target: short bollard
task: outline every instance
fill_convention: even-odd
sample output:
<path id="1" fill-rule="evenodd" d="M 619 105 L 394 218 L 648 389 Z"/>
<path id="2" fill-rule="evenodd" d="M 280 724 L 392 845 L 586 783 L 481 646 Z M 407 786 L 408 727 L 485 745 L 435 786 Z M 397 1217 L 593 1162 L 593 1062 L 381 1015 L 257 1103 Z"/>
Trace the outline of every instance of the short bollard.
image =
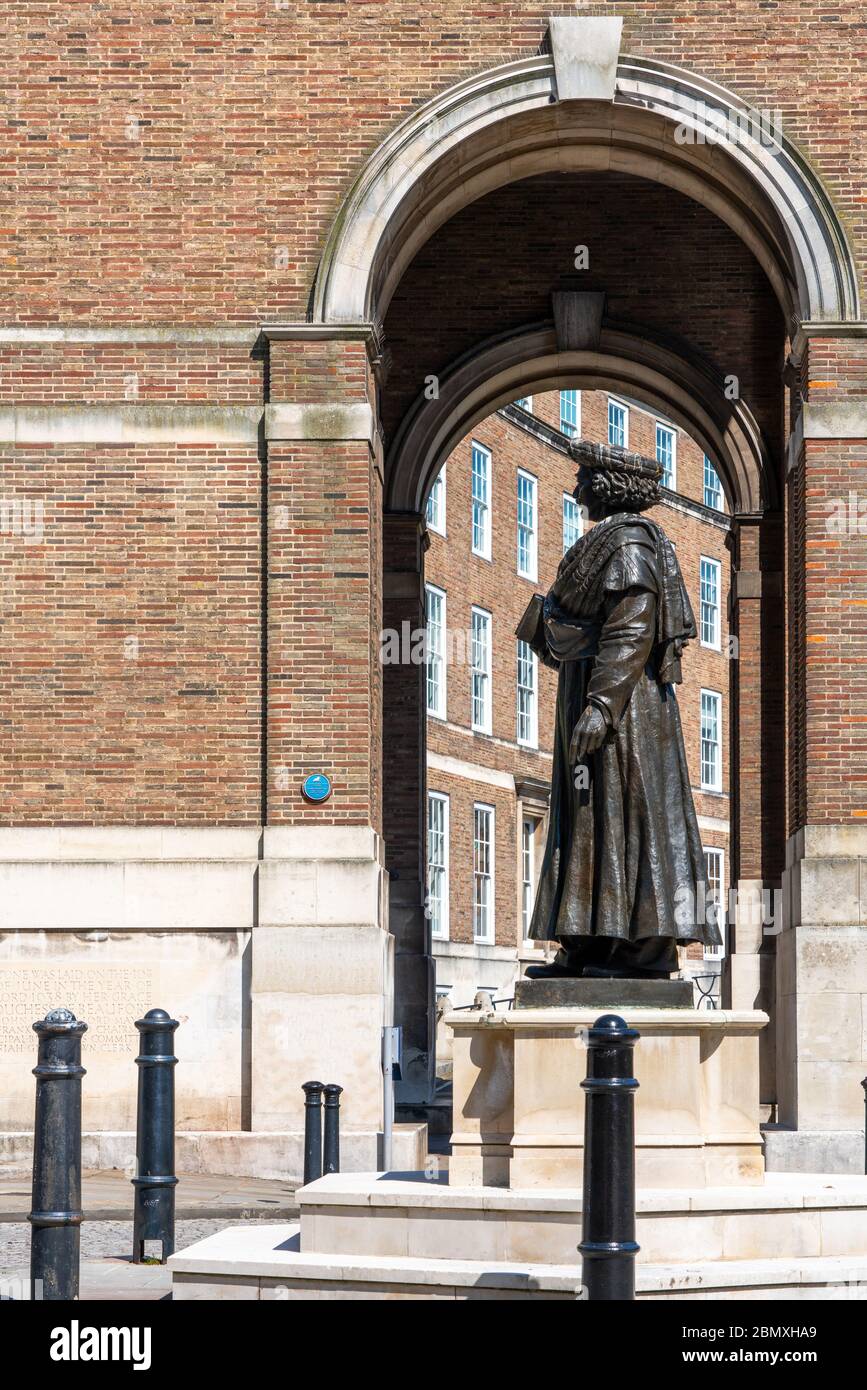
<path id="1" fill-rule="evenodd" d="M 867 1077 L 861 1081 L 862 1088 L 864 1089 L 865 1115 L 865 1144 L 864 1167 L 865 1175 L 867 1175 Z"/>
<path id="2" fill-rule="evenodd" d="M 639 1248 L 635 1240 L 634 1094 L 639 1085 L 633 1074 L 633 1048 L 640 1035 L 618 1016 L 611 1014 L 600 1016 L 588 1031 L 586 1078 L 581 1084 L 586 1095 L 583 1185 L 583 1228 L 579 1251 L 583 1258 L 582 1283 L 588 1300 L 632 1300 L 635 1296 L 635 1258 Z"/>
<path id="3" fill-rule="evenodd" d="M 339 1115 L 340 1097 L 343 1088 L 336 1084 L 329 1084 L 324 1087 L 325 1097 L 324 1126 L 324 1174 L 340 1172 L 339 1159 Z"/>
<path id="4" fill-rule="evenodd" d="M 44 1019 L 32 1025 L 39 1038 L 37 1066 L 32 1070 L 37 1082 L 32 1182 L 30 1281 L 31 1299 L 72 1301 L 78 1298 L 81 1209 L 81 1079 L 86 1073 L 81 1064 L 81 1039 L 88 1026 L 66 1008 L 49 1010 Z"/>
<path id="5" fill-rule="evenodd" d="M 303 1084 L 302 1088 L 305 1093 L 305 1117 L 304 1168 L 303 1183 L 306 1185 L 322 1176 L 322 1094 L 325 1086 L 320 1081 L 310 1081 Z"/>
<path id="6" fill-rule="evenodd" d="M 152 1253 L 145 1251 L 145 1243 L 160 1242 L 160 1263 L 164 1263 L 174 1251 L 175 1189 L 178 1182 L 174 1169 L 175 1110 L 174 1103 L 174 1068 L 178 1060 L 173 1054 L 173 1035 L 179 1024 L 162 1009 L 153 1009 L 134 1024 L 140 1035 L 140 1052 L 135 1061 L 139 1068 L 136 1149 L 136 1174 L 132 1179 L 134 1191 L 133 1244 L 133 1263 L 140 1263 Z"/>

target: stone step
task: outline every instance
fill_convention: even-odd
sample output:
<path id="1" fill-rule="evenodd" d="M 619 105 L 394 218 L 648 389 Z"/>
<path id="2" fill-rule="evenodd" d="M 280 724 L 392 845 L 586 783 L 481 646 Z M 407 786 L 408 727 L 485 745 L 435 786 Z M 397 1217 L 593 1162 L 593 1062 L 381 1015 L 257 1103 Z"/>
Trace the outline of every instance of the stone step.
<path id="1" fill-rule="evenodd" d="M 370 1255 L 330 1255 L 302 1252 L 300 1228 L 296 1225 L 256 1225 L 229 1228 L 189 1247 L 169 1259 L 174 1300 L 407 1299 L 533 1299 L 576 1301 L 581 1288 L 578 1262 L 558 1266 L 500 1261 L 440 1259 Z M 867 1299 L 867 1256 L 853 1257 L 752 1260 L 650 1265 L 637 1270 L 637 1298 L 712 1300 L 823 1299 Z"/>
<path id="2" fill-rule="evenodd" d="M 304 1254 L 422 1259 L 461 1259 L 555 1265 L 576 1263 L 581 1219 L 581 1194 L 573 1190 L 449 1187 L 444 1176 L 413 1175 L 332 1174 L 297 1191 Z M 723 1261 L 849 1257 L 864 1253 L 867 1224 L 867 1177 L 844 1175 L 769 1174 L 762 1186 L 644 1190 L 637 1194 L 637 1235 L 640 1264 L 701 1263 Z"/>
<path id="3" fill-rule="evenodd" d="M 643 1299 L 735 1300 L 867 1300 L 867 1255 L 795 1259 L 729 1260 L 690 1264 L 662 1264 L 639 1267 L 637 1274 L 637 1296 Z M 701 1346 L 706 1349 L 709 1343 L 702 1341 Z"/>
<path id="4" fill-rule="evenodd" d="M 563 1267 L 516 1265 L 478 1261 L 443 1260 L 422 1262 L 405 1258 L 332 1256 L 301 1253 L 299 1226 L 261 1225 L 230 1228 L 195 1244 L 170 1258 L 173 1300 L 332 1298 L 336 1299 L 515 1298 L 576 1299 L 580 1282 L 577 1265 Z"/>

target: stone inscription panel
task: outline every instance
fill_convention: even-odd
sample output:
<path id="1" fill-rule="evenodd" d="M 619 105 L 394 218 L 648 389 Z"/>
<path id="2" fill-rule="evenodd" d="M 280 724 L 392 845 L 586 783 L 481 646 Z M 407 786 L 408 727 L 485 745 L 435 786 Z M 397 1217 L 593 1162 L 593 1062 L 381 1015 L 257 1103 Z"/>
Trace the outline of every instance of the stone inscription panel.
<path id="1" fill-rule="evenodd" d="M 2 1051 L 36 1053 L 37 1039 L 31 1025 L 53 1007 L 68 1007 L 89 1025 L 83 1039 L 83 1051 L 136 1054 L 138 1037 L 134 1024 L 154 1003 L 154 972 L 146 967 L 92 966 L 72 966 L 61 968 L 39 965 L 0 968 L 0 1016 L 3 1020 Z"/>

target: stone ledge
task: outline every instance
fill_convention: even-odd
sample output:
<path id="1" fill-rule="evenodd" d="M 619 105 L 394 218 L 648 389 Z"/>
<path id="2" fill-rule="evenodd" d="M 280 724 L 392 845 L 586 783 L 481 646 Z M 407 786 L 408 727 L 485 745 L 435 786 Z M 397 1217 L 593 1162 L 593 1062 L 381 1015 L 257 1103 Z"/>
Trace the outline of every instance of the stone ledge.
<path id="1" fill-rule="evenodd" d="M 509 1189 L 477 1186 L 451 1187 L 444 1172 L 432 1181 L 425 1172 L 384 1174 L 358 1172 L 328 1175 L 299 1190 L 297 1198 L 300 1209 L 334 1206 L 401 1207 L 500 1212 L 581 1213 L 582 1195 L 581 1189 Z M 685 1189 L 639 1189 L 636 1194 L 636 1211 L 648 1214 L 711 1213 L 734 1210 L 775 1212 L 824 1208 L 867 1209 L 867 1175 L 766 1173 L 763 1184 Z"/>
<path id="2" fill-rule="evenodd" d="M 839 401 L 804 402 L 802 407 L 803 421 L 803 438 L 808 439 L 819 439 L 862 440 L 867 437 L 867 400 L 852 397 Z"/>
<path id="3" fill-rule="evenodd" d="M 264 407 L 258 406 L 206 404 L 199 405 L 166 401 L 157 403 L 135 404 L 121 403 L 12 406 L 0 409 L 0 442 L 19 445 L 46 444 L 56 447 L 85 444 L 219 444 L 229 447 L 257 448 Z"/>
<path id="4" fill-rule="evenodd" d="M 375 433 L 373 412 L 368 402 L 345 402 L 336 401 L 320 403 L 271 403 L 264 407 L 265 435 L 268 441 L 364 441 L 372 445 Z"/>
<path id="5" fill-rule="evenodd" d="M 182 1174 L 285 1180 L 300 1184 L 303 1171 L 304 1130 L 285 1130 L 276 1131 L 186 1130 L 176 1131 L 176 1170 Z M 96 1171 L 126 1170 L 135 1162 L 135 1135 L 133 1131 L 88 1131 L 82 1134 L 82 1162 L 85 1169 Z M 362 1170 L 377 1160 L 381 1139 L 379 1131 L 341 1126 L 341 1160 L 349 1169 Z M 33 1131 L 0 1132 L 0 1176 L 29 1176 L 32 1167 Z M 424 1164 L 427 1154 L 427 1133 L 425 1124 L 411 1123 L 394 1125 L 393 1140 L 396 1161 L 412 1165 Z"/>
<path id="6" fill-rule="evenodd" d="M 48 826 L 0 827 L 0 862 L 10 860 L 18 862 L 71 861 L 209 861 L 257 859 L 262 827 L 258 825 L 244 826 L 177 826 L 95 825 L 91 826 Z"/>
<path id="7" fill-rule="evenodd" d="M 737 1290 L 739 1297 L 745 1289 L 762 1290 L 759 1296 L 766 1298 L 771 1288 L 827 1288 L 860 1286 L 860 1292 L 849 1296 L 867 1300 L 867 1257 L 832 1256 L 797 1259 L 765 1259 L 698 1262 L 693 1264 L 656 1264 L 639 1267 L 636 1276 L 637 1296 L 662 1296 L 688 1291 L 699 1298 L 702 1290 L 712 1290 L 718 1298 L 724 1290 Z"/>
<path id="8" fill-rule="evenodd" d="M 382 839 L 370 825 L 314 825 L 265 826 L 263 830 L 263 855 L 265 859 L 302 860 L 374 860 L 378 863 L 384 863 Z"/>
<path id="9" fill-rule="evenodd" d="M 645 1033 L 698 1032 L 758 1033 L 768 1024 L 768 1014 L 758 1010 L 708 1010 L 632 1007 L 627 1010 L 627 1022 Z M 514 1009 L 483 1018 L 473 1011 L 455 1011 L 446 1015 L 443 1021 L 457 1033 L 469 1028 L 513 1031 L 536 1030 L 542 1027 L 553 1032 L 590 1028 L 599 1015 L 599 1007 L 582 1006 L 569 1008 Z"/>
<path id="10" fill-rule="evenodd" d="M 861 1178 L 865 1164 L 865 1138 L 862 1130 L 792 1130 L 768 1128 L 763 1130 L 766 1168 L 771 1175 L 812 1173 L 818 1171 Z"/>

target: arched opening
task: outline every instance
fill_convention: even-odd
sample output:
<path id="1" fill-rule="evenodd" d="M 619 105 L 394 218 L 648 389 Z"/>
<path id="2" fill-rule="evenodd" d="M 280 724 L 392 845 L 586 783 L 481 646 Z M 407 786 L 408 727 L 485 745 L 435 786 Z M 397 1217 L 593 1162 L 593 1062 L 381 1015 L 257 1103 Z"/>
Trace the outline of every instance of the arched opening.
<path id="1" fill-rule="evenodd" d="M 567 389 L 619 391 L 685 430 L 711 460 L 722 479 L 732 516 L 731 625 L 739 643 L 732 695 L 732 881 L 759 892 L 779 884 L 785 849 L 785 676 L 783 499 L 790 428 L 800 406 L 787 365 L 792 344 L 822 323 L 842 324 L 858 318 L 857 285 L 848 241 L 820 181 L 781 131 L 766 142 L 757 113 L 716 84 L 652 60 L 620 58 L 606 99 L 563 99 L 557 51 L 474 76 L 420 108 L 392 132 L 361 172 L 333 226 L 312 291 L 311 319 L 338 334 L 366 325 L 377 341 L 373 405 L 384 445 L 383 627 L 424 624 L 424 503 L 446 456 L 475 424 L 519 396 Z M 421 671 L 395 665 L 383 675 L 386 779 L 384 820 L 397 951 L 396 994 L 415 1072 L 404 1098 L 420 1099 L 430 1072 L 432 981 L 424 903 L 424 704 Z M 773 1008 L 773 933 L 754 932 L 735 921 L 733 939 L 744 969 L 729 972 L 728 1002 Z M 575 332 L 558 323 L 557 296 L 598 298 Z M 773 1030 L 764 1040 L 764 1100 L 774 1104 Z M 590 246 L 589 266 L 571 255 Z"/>
<path id="2" fill-rule="evenodd" d="M 622 394 L 682 431 L 709 457 L 721 480 L 733 521 L 725 569 L 771 570 L 779 583 L 782 568 L 780 515 L 786 326 L 767 278 L 743 244 L 703 208 L 690 215 L 688 200 L 663 198 L 648 180 L 584 175 L 525 180 L 481 198 L 438 230 L 410 264 L 394 294 L 383 332 L 392 359 L 377 400 L 386 435 L 384 470 L 387 629 L 423 622 L 424 574 L 423 514 L 427 495 L 446 458 L 478 423 L 520 396 L 570 389 Z M 785 751 L 775 714 L 782 703 L 782 588 L 766 598 L 743 657 L 755 688 L 747 718 L 741 719 L 740 661 L 731 662 L 723 706 L 730 730 L 732 782 L 720 820 L 734 827 L 727 863 L 733 881 L 778 882 L 784 855 L 784 830 L 778 814 Z M 385 757 L 393 775 L 383 805 L 396 934 L 430 944 L 424 901 L 425 725 L 419 674 L 391 668 L 384 673 Z M 571 234 L 579 206 L 585 209 L 581 225 L 597 257 L 589 281 L 556 273 L 557 256 L 528 253 L 559 208 Z M 644 218 L 655 228 L 659 263 L 650 276 L 626 238 L 596 242 L 605 215 L 624 220 L 627 206 L 639 228 Z M 415 952 L 398 950 L 396 985 L 400 999 L 403 972 L 422 970 Z M 726 589 L 735 596 L 730 628 L 739 651 L 741 620 L 733 571 Z M 762 827 L 746 860 L 740 824 L 757 820 Z M 410 532 L 417 532 L 414 588 L 406 571 Z M 766 1094 L 773 1095 L 771 1041 L 765 1043 Z M 764 1001 L 770 994 L 767 943 L 761 941 Z M 498 244 L 495 229 L 504 224 L 515 228 L 507 250 Z M 522 210 L 523 223 L 508 221 L 514 208 Z M 493 267 L 485 263 L 491 245 L 497 249 Z M 643 307 L 650 322 L 636 321 Z"/>
<path id="3" fill-rule="evenodd" d="M 450 452 L 473 425 L 518 396 L 568 388 L 624 391 L 685 429 L 710 456 L 721 477 L 732 512 L 759 512 L 779 506 L 778 484 L 765 441 L 748 404 L 726 398 L 724 385 L 709 365 L 689 360 L 640 332 L 608 325 L 602 320 L 595 348 L 561 349 L 553 320 L 483 343 L 453 364 L 439 378 L 436 396 L 419 395 L 401 422 L 386 457 L 386 507 L 399 511 L 422 510 L 433 481 Z"/>

